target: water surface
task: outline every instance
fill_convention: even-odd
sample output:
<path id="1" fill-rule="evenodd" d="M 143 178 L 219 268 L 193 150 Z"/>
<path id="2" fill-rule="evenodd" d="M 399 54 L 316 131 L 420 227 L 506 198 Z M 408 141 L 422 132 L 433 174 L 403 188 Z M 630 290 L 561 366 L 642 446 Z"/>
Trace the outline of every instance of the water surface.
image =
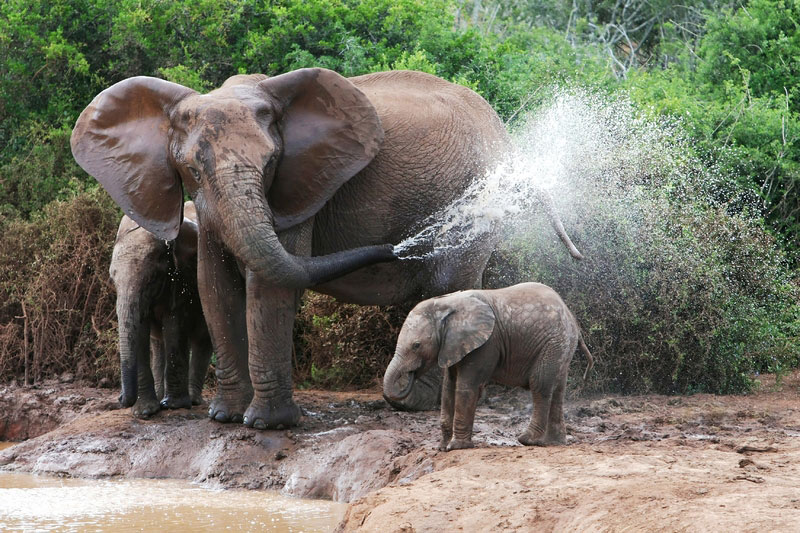
<path id="1" fill-rule="evenodd" d="M 184 481 L 168 480 L 86 480 L 0 472 L 0 531 L 102 531 L 115 532 L 138 531 L 183 531 L 190 532 L 221 531 L 330 532 L 343 516 L 346 505 L 327 501 L 294 499 L 273 492 L 236 490 L 211 490 Z M 14 443 L 0 443 L 1 450 Z"/>

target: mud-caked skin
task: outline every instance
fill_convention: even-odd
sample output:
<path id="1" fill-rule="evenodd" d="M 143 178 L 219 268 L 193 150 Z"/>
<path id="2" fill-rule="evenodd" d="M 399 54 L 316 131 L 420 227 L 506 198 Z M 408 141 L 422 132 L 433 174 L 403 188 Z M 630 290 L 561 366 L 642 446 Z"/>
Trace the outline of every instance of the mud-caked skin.
<path id="1" fill-rule="evenodd" d="M 139 417 L 149 417 L 163 408 L 183 408 L 202 403 L 202 390 L 211 355 L 211 342 L 202 311 L 197 285 L 197 228 L 195 207 L 191 202 L 185 202 L 184 217 L 177 238 L 168 242 L 159 239 L 125 215 L 121 221 L 113 250 L 110 272 L 117 294 L 117 309 L 122 380 L 121 406 L 132 407 L 133 414 Z"/>
<path id="2" fill-rule="evenodd" d="M 580 345 L 589 362 L 586 372 L 592 367 L 592 357 L 583 341 L 576 319 L 556 292 L 543 284 L 524 283 L 502 289 L 463 291 L 421 302 L 409 314 L 400 332 L 395 354 L 384 376 L 384 395 L 395 402 L 408 395 L 415 380 L 437 364 L 442 369 L 441 420 L 442 440 L 439 448 L 446 451 L 473 447 L 472 434 L 475 410 L 482 389 L 489 381 L 530 389 L 535 407 L 527 429 L 517 438 L 522 444 L 543 446 L 566 443 L 566 433 L 563 415 L 563 404 L 569 365 L 576 348 Z"/>
<path id="3" fill-rule="evenodd" d="M 394 304 L 479 286 L 481 275 L 499 236 L 492 231 L 462 248 L 428 258 L 398 261 L 392 245 L 420 231 L 429 218 L 461 195 L 469 185 L 492 169 L 508 152 L 509 139 L 500 119 L 483 98 L 471 90 L 424 73 L 397 70 L 347 79 L 327 69 L 301 69 L 270 78 L 262 75 L 236 75 L 212 92 L 202 95 L 180 85 L 145 76 L 124 80 L 100 93 L 79 117 L 72 135 L 72 151 L 79 164 L 97 179 L 130 217 L 162 239 L 173 239 L 178 232 L 181 195 L 185 189 L 197 205 L 199 228 L 199 288 L 217 358 L 218 389 L 208 414 L 218 421 L 240 421 L 260 429 L 297 424 L 300 414 L 292 395 L 292 328 L 301 292 L 309 287 L 353 304 Z M 557 233 L 578 257 L 545 193 L 542 203 Z"/>

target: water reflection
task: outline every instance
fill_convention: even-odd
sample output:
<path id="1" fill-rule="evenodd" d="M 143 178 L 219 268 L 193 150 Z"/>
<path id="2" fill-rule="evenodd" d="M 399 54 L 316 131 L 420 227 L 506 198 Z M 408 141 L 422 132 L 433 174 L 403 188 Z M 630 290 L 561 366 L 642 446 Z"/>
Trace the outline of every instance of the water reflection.
<path id="1" fill-rule="evenodd" d="M 0 531 L 160 531 L 169 530 L 193 532 L 214 531 L 260 531 L 283 532 L 331 531 L 343 516 L 345 505 L 331 502 L 293 499 L 269 492 L 236 490 L 216 491 L 173 480 L 82 480 L 0 472 Z"/>

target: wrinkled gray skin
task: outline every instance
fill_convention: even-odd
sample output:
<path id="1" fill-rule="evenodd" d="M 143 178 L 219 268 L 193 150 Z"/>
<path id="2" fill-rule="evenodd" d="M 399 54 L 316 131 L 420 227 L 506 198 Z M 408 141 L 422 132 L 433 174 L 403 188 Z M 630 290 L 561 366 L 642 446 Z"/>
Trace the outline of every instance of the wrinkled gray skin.
<path id="1" fill-rule="evenodd" d="M 177 238 L 169 243 L 159 239 L 126 216 L 121 220 L 113 251 L 110 274 L 117 292 L 117 309 L 122 380 L 121 405 L 132 408 L 133 415 L 148 418 L 162 408 L 183 408 L 202 403 L 202 389 L 211 354 L 211 342 L 202 311 L 197 286 L 197 234 L 196 213 L 191 201 L 184 206 L 184 218 Z"/>
<path id="2" fill-rule="evenodd" d="M 384 375 L 384 396 L 398 402 L 410 392 L 417 377 L 437 365 L 443 370 L 441 408 L 442 450 L 470 448 L 475 410 L 482 389 L 489 381 L 531 389 L 534 409 L 528 427 L 518 438 L 523 445 L 545 445 L 564 444 L 566 440 L 563 406 L 569 365 L 576 347 L 580 345 L 589 362 L 586 373 L 592 367 L 592 358 L 581 337 L 580 329 L 574 317 L 557 293 L 547 286 L 536 283 L 524 283 L 502 289 L 464 291 L 423 301 L 411 311 L 400 332 L 396 352 Z"/>
<path id="3" fill-rule="evenodd" d="M 292 398 L 292 328 L 300 296 L 309 287 L 345 302 L 378 305 L 406 302 L 477 286 L 498 237 L 492 232 L 459 249 L 424 259 L 397 261 L 392 245 L 420 231 L 429 219 L 457 198 L 471 183 L 491 170 L 508 151 L 509 140 L 501 121 L 485 100 L 471 90 L 424 73 L 397 70 L 346 79 L 327 69 L 301 69 L 270 78 L 262 75 L 236 75 L 206 96 L 171 82 L 144 77 L 126 79 L 99 94 L 79 117 L 72 135 L 72 151 L 79 164 L 98 180 L 129 216 L 163 239 L 175 238 L 182 188 L 192 196 L 199 214 L 199 290 L 217 356 L 217 395 L 210 406 L 209 417 L 222 422 L 237 421 L 261 429 L 296 425 L 302 413 Z M 555 229 L 573 255 L 578 256 L 546 195 L 543 204 Z"/>

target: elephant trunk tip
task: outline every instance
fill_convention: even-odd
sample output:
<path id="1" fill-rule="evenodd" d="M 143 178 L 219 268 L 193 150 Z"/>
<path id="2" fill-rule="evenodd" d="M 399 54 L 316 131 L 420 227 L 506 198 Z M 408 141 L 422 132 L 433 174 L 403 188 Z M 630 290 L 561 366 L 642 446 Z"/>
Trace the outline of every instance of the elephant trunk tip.
<path id="1" fill-rule="evenodd" d="M 415 376 L 413 372 L 411 372 L 404 376 L 393 376 L 385 380 L 383 396 L 388 401 L 400 401 L 406 398 L 411 393 L 415 380 Z M 404 377 L 408 380 L 404 387 L 402 383 Z M 398 390 L 398 386 L 403 386 L 402 388 Z"/>

